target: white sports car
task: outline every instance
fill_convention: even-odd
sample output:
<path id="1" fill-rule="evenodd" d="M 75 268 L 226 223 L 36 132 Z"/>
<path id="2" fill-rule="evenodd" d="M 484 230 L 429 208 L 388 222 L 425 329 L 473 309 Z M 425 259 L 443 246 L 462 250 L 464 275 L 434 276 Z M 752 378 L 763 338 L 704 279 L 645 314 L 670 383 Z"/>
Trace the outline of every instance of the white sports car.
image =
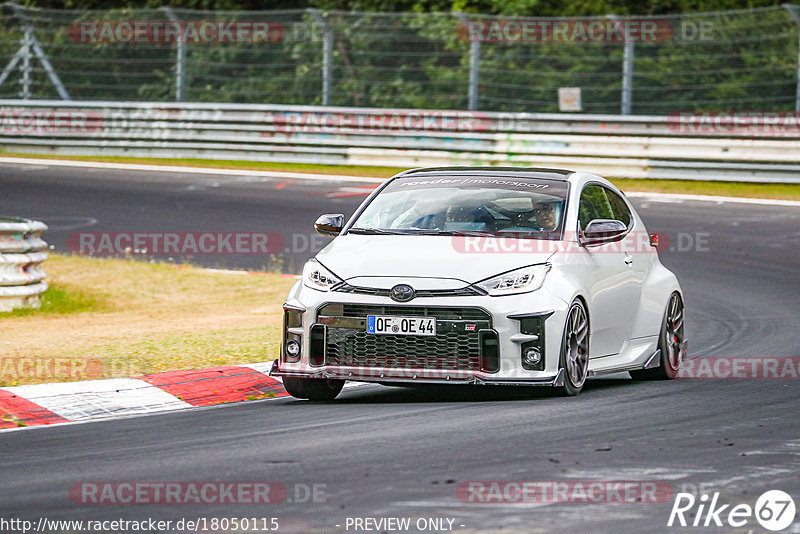
<path id="1" fill-rule="evenodd" d="M 397 175 L 375 190 L 345 224 L 343 215 L 322 215 L 314 225 L 318 232 L 337 237 L 304 266 L 302 278 L 291 289 L 285 304 L 282 350 L 271 374 L 282 377 L 286 390 L 295 397 L 316 400 L 333 400 L 347 380 L 399 384 L 415 383 L 550 386 L 569 396 L 579 394 L 588 376 L 626 371 L 640 379 L 674 379 L 685 354 L 682 290 L 674 274 L 661 264 L 655 247 L 658 236 L 648 234 L 639 216 L 616 186 L 598 175 L 557 169 L 452 167 L 408 170 Z"/>

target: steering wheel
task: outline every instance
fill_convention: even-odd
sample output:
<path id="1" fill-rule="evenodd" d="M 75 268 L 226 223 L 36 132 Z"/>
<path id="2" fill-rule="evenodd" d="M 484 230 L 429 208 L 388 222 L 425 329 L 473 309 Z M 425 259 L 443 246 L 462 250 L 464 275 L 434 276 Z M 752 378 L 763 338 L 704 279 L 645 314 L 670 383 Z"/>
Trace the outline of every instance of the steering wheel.
<path id="1" fill-rule="evenodd" d="M 439 229 L 442 218 L 442 214 L 429 214 L 421 217 L 417 219 L 409 225 L 409 228 L 426 229 L 431 230 L 435 230 Z"/>
<path id="2" fill-rule="evenodd" d="M 521 212 L 509 210 L 500 206 L 493 202 L 488 202 L 487 206 L 493 210 L 509 218 L 511 222 L 511 226 L 530 226 L 530 219 L 535 215 L 535 209 Z"/>

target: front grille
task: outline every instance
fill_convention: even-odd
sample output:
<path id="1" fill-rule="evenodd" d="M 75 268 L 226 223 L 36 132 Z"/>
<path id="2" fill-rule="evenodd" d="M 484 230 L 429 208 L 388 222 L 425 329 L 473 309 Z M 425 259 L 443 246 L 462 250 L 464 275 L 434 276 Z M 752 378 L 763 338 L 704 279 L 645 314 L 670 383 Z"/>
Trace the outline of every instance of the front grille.
<path id="1" fill-rule="evenodd" d="M 426 290 L 416 290 L 414 294 L 415 298 L 435 297 L 447 297 L 484 295 L 484 293 L 470 286 L 464 288 L 456 289 Z M 334 291 L 357 294 L 361 294 L 390 297 L 391 289 L 382 289 L 354 286 L 344 283 L 334 288 Z"/>
<path id="2" fill-rule="evenodd" d="M 330 318 L 341 318 L 365 320 L 368 315 L 424 316 L 437 318 L 437 336 L 378 335 L 366 333 L 365 328 L 343 327 L 328 323 L 325 344 L 325 364 L 333 366 L 347 366 L 371 368 L 488 371 L 495 371 L 497 366 L 496 333 L 491 330 L 491 315 L 486 311 L 476 308 L 449 308 L 410 306 L 387 306 L 352 304 L 328 304 L 319 310 L 320 319 L 326 321 Z M 475 330 L 466 330 L 468 324 Z"/>
<path id="3" fill-rule="evenodd" d="M 482 365 L 479 336 L 474 332 L 449 333 L 445 335 L 430 336 L 405 336 L 368 334 L 364 331 L 349 329 L 329 328 L 327 333 L 326 354 L 326 364 L 337 366 L 375 367 L 401 369 L 474 370 L 480 370 Z"/>
<path id="4" fill-rule="evenodd" d="M 434 317 L 440 320 L 491 321 L 491 315 L 483 309 L 463 307 L 451 308 L 420 306 L 393 306 L 350 304 L 329 304 L 322 307 L 319 311 L 319 315 L 326 316 L 338 316 L 356 318 L 364 318 L 368 315 L 393 315 Z"/>

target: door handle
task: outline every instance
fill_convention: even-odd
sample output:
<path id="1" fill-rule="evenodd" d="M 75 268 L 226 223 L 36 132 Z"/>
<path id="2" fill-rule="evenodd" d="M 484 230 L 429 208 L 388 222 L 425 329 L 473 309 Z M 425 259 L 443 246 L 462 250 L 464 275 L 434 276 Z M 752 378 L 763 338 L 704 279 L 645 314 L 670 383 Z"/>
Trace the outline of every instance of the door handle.
<path id="1" fill-rule="evenodd" d="M 624 262 L 627 266 L 631 266 L 633 262 L 633 257 L 629 255 L 625 257 Z"/>

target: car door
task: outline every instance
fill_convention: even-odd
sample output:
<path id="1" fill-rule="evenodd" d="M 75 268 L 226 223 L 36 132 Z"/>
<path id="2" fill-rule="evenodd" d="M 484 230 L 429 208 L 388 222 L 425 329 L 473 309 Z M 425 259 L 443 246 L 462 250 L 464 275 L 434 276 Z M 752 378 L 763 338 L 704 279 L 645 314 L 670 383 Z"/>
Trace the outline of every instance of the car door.
<path id="1" fill-rule="evenodd" d="M 637 322 L 641 321 L 642 305 L 642 293 L 645 281 L 653 265 L 655 257 L 655 249 L 650 246 L 650 238 L 644 227 L 636 221 L 626 200 L 613 190 L 606 189 L 606 193 L 616 220 L 622 221 L 630 229 L 621 249 L 624 253 L 624 260 L 634 278 L 634 282 L 636 289 L 636 303 L 632 310 L 633 314 L 628 339 L 637 334 Z"/>
<path id="2" fill-rule="evenodd" d="M 579 206 L 579 227 L 581 232 L 593 219 L 608 219 L 621 220 L 629 229 L 628 233 L 620 239 L 609 243 L 592 245 L 583 248 L 583 259 L 588 268 L 586 282 L 588 293 L 591 330 L 590 357 L 600 357 L 618 354 L 630 336 L 639 306 L 642 278 L 633 268 L 634 255 L 629 252 L 635 250 L 635 233 L 630 231 L 633 219 L 624 202 L 617 194 L 602 185 L 589 183 L 582 191 Z"/>

